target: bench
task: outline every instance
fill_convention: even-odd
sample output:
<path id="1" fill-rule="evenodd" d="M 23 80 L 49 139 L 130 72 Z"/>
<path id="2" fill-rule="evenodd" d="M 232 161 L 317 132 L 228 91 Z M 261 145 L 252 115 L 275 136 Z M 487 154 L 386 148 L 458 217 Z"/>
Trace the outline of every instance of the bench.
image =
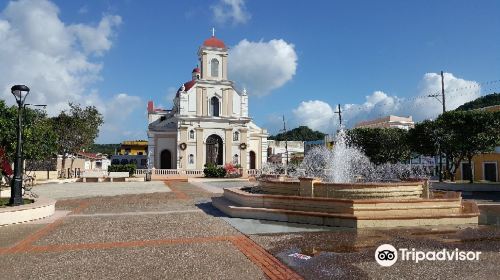
<path id="1" fill-rule="evenodd" d="M 87 182 L 90 178 L 92 182 L 100 182 L 104 179 L 105 175 L 106 174 L 102 171 L 83 171 L 80 177 L 83 179 L 83 182 Z"/>
<path id="2" fill-rule="evenodd" d="M 129 176 L 129 172 L 109 172 L 109 175 L 106 177 L 110 179 L 110 182 L 114 182 L 117 179 L 121 181 L 125 182 L 126 180 Z"/>

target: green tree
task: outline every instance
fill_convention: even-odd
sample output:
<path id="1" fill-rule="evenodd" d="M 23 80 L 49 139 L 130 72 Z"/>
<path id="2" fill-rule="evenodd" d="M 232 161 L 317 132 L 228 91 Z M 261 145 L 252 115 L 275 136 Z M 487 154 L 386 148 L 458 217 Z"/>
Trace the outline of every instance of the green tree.
<path id="1" fill-rule="evenodd" d="M 23 128 L 22 132 L 23 138 L 23 158 L 30 161 L 42 161 L 50 159 L 56 153 L 56 135 L 52 127 L 52 123 L 44 111 L 27 108 L 22 111 L 23 123 Z M 6 107 L 4 100 L 0 100 L 0 146 L 4 148 L 8 159 L 11 161 L 14 159 L 17 140 L 17 133 L 16 129 L 17 123 L 18 110 L 17 106 Z"/>
<path id="2" fill-rule="evenodd" d="M 429 120 L 425 120 L 425 121 L 415 124 L 415 127 L 409 130 L 408 135 L 408 142 L 410 146 L 412 152 L 421 155 L 431 156 L 435 156 L 439 154 L 439 140 L 440 134 L 436 125 L 436 122 Z"/>
<path id="3" fill-rule="evenodd" d="M 103 122 L 103 117 L 94 106 L 88 106 L 84 108 L 77 104 L 69 103 L 69 110 L 64 110 L 57 116 L 52 119 L 54 129 L 57 135 L 57 152 L 63 156 L 62 161 L 62 170 L 65 170 L 65 162 L 68 155 L 78 153 L 84 148 L 93 144 L 99 132 L 99 128 Z M 71 168 L 72 170 L 73 161 L 71 161 Z"/>
<path id="4" fill-rule="evenodd" d="M 500 93 L 492 93 L 494 94 L 490 94 L 482 96 L 472 101 L 466 103 L 460 106 L 455 110 L 459 111 L 463 111 L 477 109 L 487 107 L 489 106 L 500 105 Z"/>
<path id="5" fill-rule="evenodd" d="M 361 148 L 365 154 L 369 157 L 372 162 L 376 164 L 391 163 L 395 163 L 409 160 L 411 155 L 411 150 L 408 141 L 408 131 L 396 128 L 356 128 L 351 130 L 347 131 L 348 140 L 349 144 Z"/>
<path id="6" fill-rule="evenodd" d="M 110 156 L 115 154 L 116 150 L 120 148 L 120 144 L 91 144 L 90 146 L 86 147 L 86 151 L 93 153 L 97 153 L 106 154 Z"/>
<path id="7" fill-rule="evenodd" d="M 441 149 L 452 162 L 448 170 L 453 182 L 457 170 L 461 161 L 467 159 L 470 165 L 474 155 L 493 151 L 495 147 L 500 144 L 500 112 L 470 111 L 452 111 L 442 114 L 436 121 L 437 129 L 439 136 L 439 142 Z M 473 182 L 473 173 L 470 181 Z"/>
<path id="8" fill-rule="evenodd" d="M 285 133 L 280 133 L 276 135 L 272 136 L 271 136 L 267 139 L 281 141 L 287 140 L 290 141 L 310 141 L 319 140 L 323 139 L 326 134 L 323 133 L 318 131 L 314 131 L 308 127 L 306 126 L 300 126 L 298 127 L 288 131 Z"/>

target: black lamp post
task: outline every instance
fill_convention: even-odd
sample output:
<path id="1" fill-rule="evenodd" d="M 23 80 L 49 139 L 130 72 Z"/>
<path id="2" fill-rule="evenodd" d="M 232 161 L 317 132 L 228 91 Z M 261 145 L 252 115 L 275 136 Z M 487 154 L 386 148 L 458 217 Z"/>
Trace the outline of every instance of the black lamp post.
<path id="1" fill-rule="evenodd" d="M 16 85 L 11 88 L 11 91 L 15 98 L 18 105 L 18 117 L 17 134 L 16 153 L 14 165 L 14 177 L 11 183 L 11 196 L 8 204 L 15 205 L 19 205 L 23 204 L 22 193 L 22 186 L 23 182 L 22 171 L 22 131 L 22 110 L 24 106 L 24 102 L 30 90 L 27 86 L 23 85 Z"/>

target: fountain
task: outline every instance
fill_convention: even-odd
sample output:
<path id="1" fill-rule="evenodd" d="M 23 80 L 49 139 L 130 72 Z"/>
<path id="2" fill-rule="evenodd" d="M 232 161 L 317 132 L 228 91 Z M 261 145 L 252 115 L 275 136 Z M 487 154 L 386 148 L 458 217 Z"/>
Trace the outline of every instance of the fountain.
<path id="1" fill-rule="evenodd" d="M 390 164 L 374 165 L 361 150 L 347 144 L 345 132 L 342 130 L 337 134 L 335 148 L 331 151 L 323 147 L 317 147 L 310 151 L 300 166 L 296 166 L 286 177 L 275 174 L 276 170 L 268 167 L 267 174 L 260 177 L 257 186 L 242 188 L 225 188 L 223 197 L 213 198 L 213 205 L 231 217 L 249 218 L 310 224 L 356 228 L 463 224 L 478 224 L 479 211 L 475 202 L 462 200 L 460 192 L 429 192 L 428 180 L 424 176 L 427 170 L 406 164 Z"/>

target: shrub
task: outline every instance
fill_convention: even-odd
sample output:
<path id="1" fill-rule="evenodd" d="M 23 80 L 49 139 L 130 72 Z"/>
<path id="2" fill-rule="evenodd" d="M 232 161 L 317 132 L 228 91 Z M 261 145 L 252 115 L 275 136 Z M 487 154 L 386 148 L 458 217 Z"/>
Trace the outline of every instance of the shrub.
<path id="1" fill-rule="evenodd" d="M 222 178 L 226 176 L 226 170 L 222 167 L 217 167 L 216 165 L 212 164 L 205 164 L 205 167 L 203 171 L 206 178 Z"/>
<path id="2" fill-rule="evenodd" d="M 108 167 L 108 172 L 129 172 L 129 176 L 132 177 L 135 172 L 136 168 L 136 165 L 134 164 L 124 164 L 126 165 L 118 164 L 113 164 L 109 166 Z"/>

